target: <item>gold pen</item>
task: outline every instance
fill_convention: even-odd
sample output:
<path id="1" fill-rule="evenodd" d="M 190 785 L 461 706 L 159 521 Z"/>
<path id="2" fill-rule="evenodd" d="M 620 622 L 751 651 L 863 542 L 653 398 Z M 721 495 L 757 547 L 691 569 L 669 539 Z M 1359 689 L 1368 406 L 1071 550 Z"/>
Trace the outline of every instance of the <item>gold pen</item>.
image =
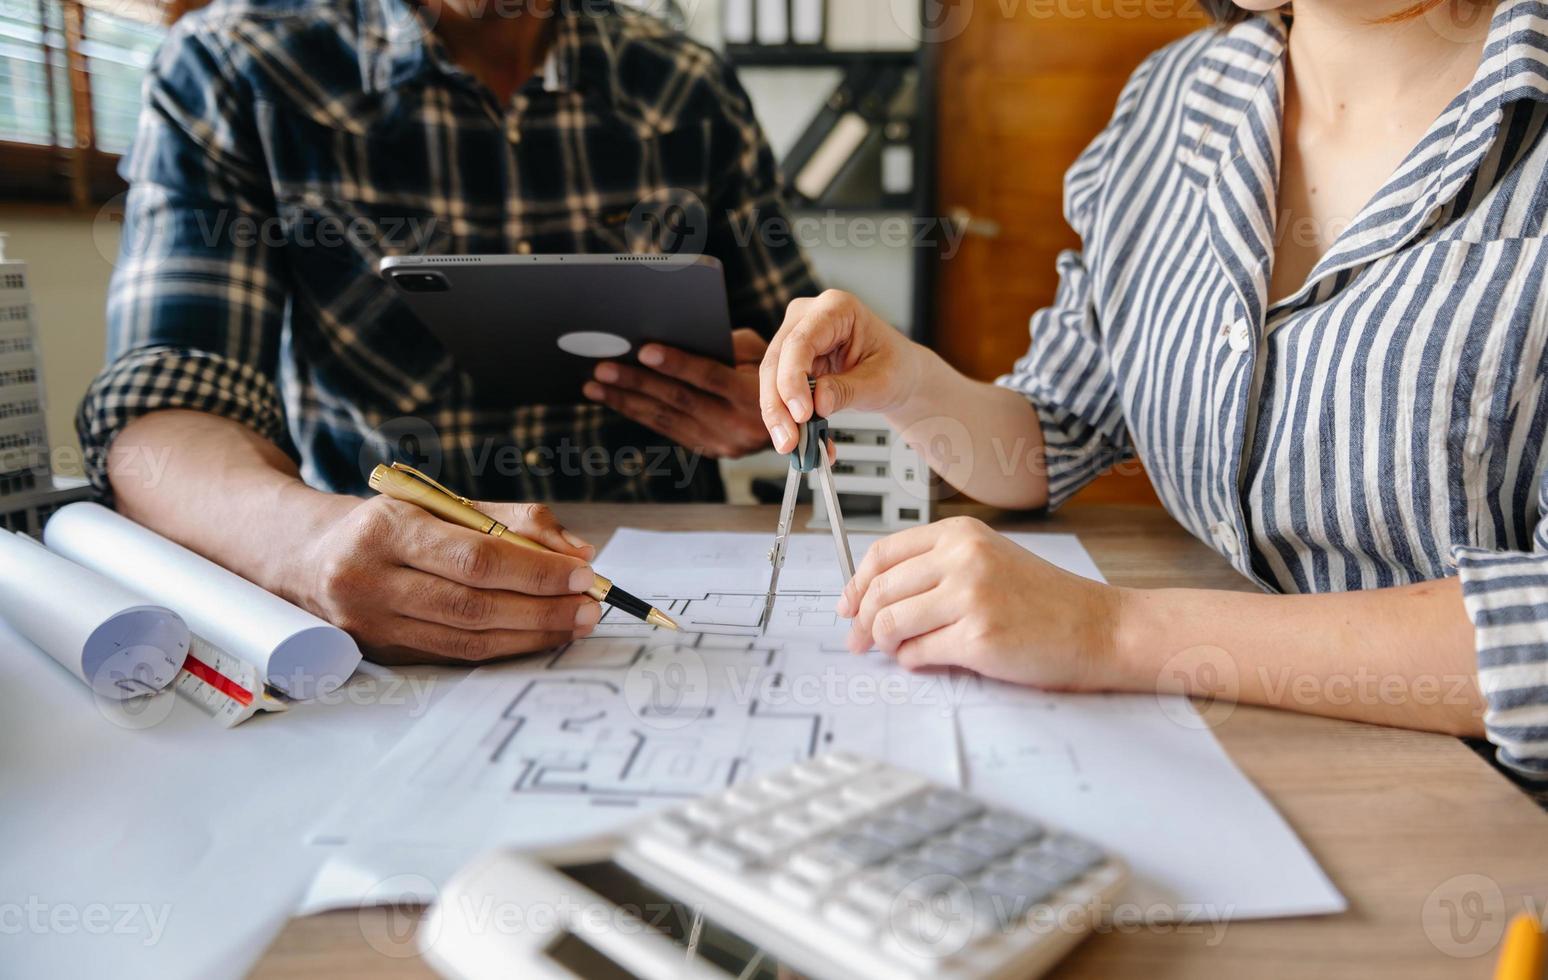
<path id="1" fill-rule="evenodd" d="M 395 499 L 419 506 L 442 520 L 493 536 L 526 549 L 553 554 L 552 550 L 513 531 L 503 524 L 477 510 L 468 499 L 456 494 L 418 470 L 395 461 L 391 466 L 377 465 L 369 477 L 370 488 Z M 679 631 L 678 624 L 659 610 L 616 586 L 606 577 L 595 575 L 592 587 L 585 593 L 600 602 L 608 604 L 657 627 Z"/>

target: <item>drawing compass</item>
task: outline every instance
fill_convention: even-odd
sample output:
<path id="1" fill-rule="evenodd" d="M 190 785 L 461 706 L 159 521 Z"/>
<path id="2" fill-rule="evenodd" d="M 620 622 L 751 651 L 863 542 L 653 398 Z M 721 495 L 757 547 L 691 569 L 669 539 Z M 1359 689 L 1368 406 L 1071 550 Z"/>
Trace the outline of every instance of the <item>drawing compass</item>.
<path id="1" fill-rule="evenodd" d="M 827 420 L 814 414 L 810 420 L 798 425 L 798 442 L 794 451 L 789 454 L 791 465 L 786 484 L 777 526 L 775 546 L 769 552 L 771 575 L 760 627 L 766 629 L 771 616 L 781 570 L 785 560 L 797 500 L 803 475 L 816 471 L 824 501 L 844 583 L 848 583 L 854 576 L 854 564 L 845 531 L 827 449 L 829 427 Z M 815 381 L 808 381 L 810 387 L 815 395 Z"/>

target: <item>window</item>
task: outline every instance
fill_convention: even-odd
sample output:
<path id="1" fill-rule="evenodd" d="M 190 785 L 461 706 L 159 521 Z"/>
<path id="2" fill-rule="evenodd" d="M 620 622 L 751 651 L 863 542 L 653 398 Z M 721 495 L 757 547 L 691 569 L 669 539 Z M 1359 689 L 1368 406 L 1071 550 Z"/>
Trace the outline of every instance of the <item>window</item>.
<path id="1" fill-rule="evenodd" d="M 141 103 L 141 82 L 165 30 L 160 26 L 165 14 L 160 0 L 0 0 L 0 175 L 0 197 L 11 199 L 69 201 L 83 207 L 110 197 L 123 189 L 115 170 L 118 159 L 132 142 Z"/>

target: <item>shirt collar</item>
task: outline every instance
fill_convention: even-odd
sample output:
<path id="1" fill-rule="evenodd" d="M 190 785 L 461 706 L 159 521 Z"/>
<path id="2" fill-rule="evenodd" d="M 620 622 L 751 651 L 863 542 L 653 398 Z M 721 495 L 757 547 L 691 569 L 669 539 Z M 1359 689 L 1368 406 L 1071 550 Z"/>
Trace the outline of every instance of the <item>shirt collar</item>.
<path id="1" fill-rule="evenodd" d="M 1181 155 L 1197 174 L 1207 179 L 1222 161 L 1228 135 L 1236 131 L 1255 98 L 1281 69 L 1289 30 L 1282 16 L 1275 12 L 1247 19 L 1220 33 L 1204 53 L 1183 100 L 1193 125 L 1184 127 L 1203 142 L 1188 140 L 1186 130 Z M 1504 106 L 1520 100 L 1548 101 L 1548 3 L 1543 0 L 1502 0 L 1496 5 L 1481 61 L 1464 95 L 1466 106 L 1461 114 L 1454 146 L 1465 149 L 1470 142 L 1466 137 L 1497 124 Z"/>

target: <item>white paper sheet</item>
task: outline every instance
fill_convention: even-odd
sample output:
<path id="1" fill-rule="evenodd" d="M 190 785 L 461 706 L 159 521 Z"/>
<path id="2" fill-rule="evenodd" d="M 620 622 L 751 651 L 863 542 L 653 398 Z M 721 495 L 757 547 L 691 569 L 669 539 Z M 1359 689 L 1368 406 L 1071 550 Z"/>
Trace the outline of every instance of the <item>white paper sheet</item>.
<path id="1" fill-rule="evenodd" d="M 360 795 L 338 804 L 316 826 L 312 840 L 336 850 L 303 905 L 305 911 L 406 898 L 433 898 L 437 882 L 479 851 L 495 845 L 543 846 L 619 828 L 654 809 L 713 791 L 748 775 L 836 747 L 871 754 L 1089 835 L 1130 860 L 1136 881 L 1126 900 L 1147 918 L 1228 919 L 1341 911 L 1342 899 L 1283 820 L 1235 767 L 1186 701 L 1169 697 L 1050 695 L 992 682 L 956 671 L 909 675 L 880 653 L 851 656 L 842 644 L 847 625 L 831 612 L 841 578 L 828 535 L 793 535 L 769 631 L 758 637 L 724 635 L 767 585 L 767 535 L 661 534 L 623 529 L 596 562 L 601 572 L 688 620 L 713 623 L 708 634 L 674 636 L 609 613 L 594 636 L 555 654 L 477 671 L 383 761 Z M 1017 542 L 1073 573 L 1101 577 L 1085 551 L 1071 535 L 1015 535 Z M 857 559 L 875 538 L 852 536 Z"/>
<path id="2" fill-rule="evenodd" d="M 32 539 L 0 529 L 0 617 L 100 696 L 118 701 L 164 690 L 174 680 L 189 650 L 190 636 L 186 624 L 175 612 L 47 550 Z"/>
<path id="3" fill-rule="evenodd" d="M 196 635 L 218 648 L 260 668 L 268 683 L 291 697 L 304 700 L 333 692 L 357 668 L 362 656 L 350 635 L 212 562 L 97 504 L 76 502 L 53 515 L 44 529 L 48 548 L 180 613 Z"/>
<path id="4" fill-rule="evenodd" d="M 346 794 L 409 727 L 467 674 L 449 667 L 388 670 L 366 663 L 344 688 L 275 716 L 261 716 L 229 731 L 213 729 L 206 714 L 170 690 L 123 704 L 96 699 L 83 685 L 60 681 L 58 668 L 4 624 L 0 624 L 0 902 L 0 977 L 112 977 L 116 980 L 217 980 L 244 977 L 289 918 L 317 869 L 321 853 L 304 844 L 304 831 L 328 803 Z"/>

